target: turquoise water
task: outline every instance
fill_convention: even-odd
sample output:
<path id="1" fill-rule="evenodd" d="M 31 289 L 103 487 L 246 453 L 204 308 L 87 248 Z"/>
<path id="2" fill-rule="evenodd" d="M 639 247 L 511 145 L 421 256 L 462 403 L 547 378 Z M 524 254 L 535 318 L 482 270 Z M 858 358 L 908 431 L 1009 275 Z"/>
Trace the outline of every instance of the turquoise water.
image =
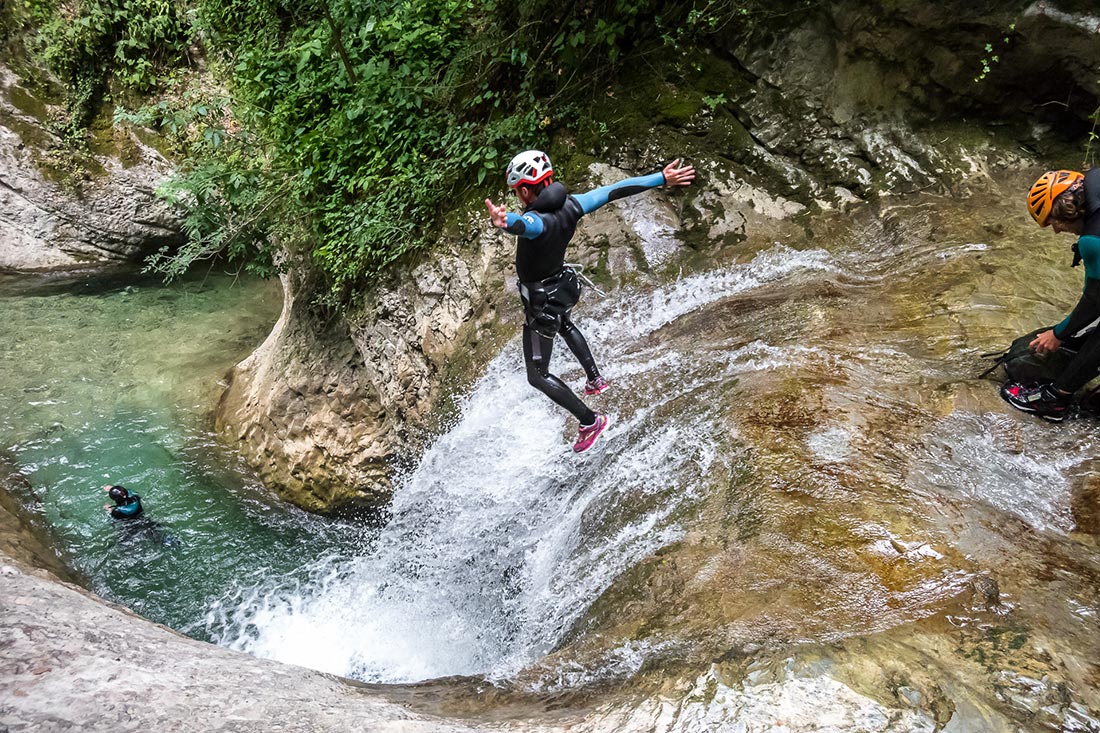
<path id="1" fill-rule="evenodd" d="M 277 283 L 238 279 L 222 274 L 198 275 L 170 285 L 132 275 L 53 278 L 0 276 L 0 405 L 0 448 L 28 479 L 35 492 L 33 509 L 45 520 L 72 566 L 87 576 L 95 591 L 153 620 L 205 639 L 203 617 L 209 601 L 242 583 L 248 584 L 271 574 L 290 575 L 308 559 L 353 551 L 360 541 L 356 527 L 315 517 L 276 501 L 213 436 L 211 415 L 227 370 L 263 340 L 278 315 L 282 297 Z M 104 509 L 104 483 L 123 484 L 144 497 L 146 520 L 113 521 Z"/>

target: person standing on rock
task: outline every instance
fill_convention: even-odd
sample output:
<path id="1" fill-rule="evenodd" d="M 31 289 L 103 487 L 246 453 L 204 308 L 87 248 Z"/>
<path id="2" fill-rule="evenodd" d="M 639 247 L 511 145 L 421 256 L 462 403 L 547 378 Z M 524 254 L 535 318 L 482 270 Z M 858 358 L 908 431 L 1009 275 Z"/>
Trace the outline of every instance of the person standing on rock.
<path id="1" fill-rule="evenodd" d="M 506 169 L 507 185 L 514 191 L 525 209 L 522 216 L 509 212 L 506 205 L 497 205 L 487 198 L 485 202 L 493 225 L 517 237 L 516 266 L 520 297 L 524 310 L 523 349 L 529 383 L 577 418 L 580 424 L 578 437 L 573 447 L 575 452 L 587 451 L 611 423 L 608 415 L 595 413 L 556 376 L 548 371 L 554 339 L 559 334 L 586 372 L 585 395 L 598 395 L 611 386 L 600 374 L 584 336 L 571 320 L 570 311 L 579 299 L 580 285 L 576 272 L 564 265 L 566 249 L 581 218 L 610 202 L 661 186 L 687 186 L 694 180 L 695 172 L 691 165 L 680 167 L 680 160 L 673 161 L 662 170 L 646 176 L 631 178 L 581 194 L 569 194 L 563 184 L 554 182 L 551 161 L 543 151 L 529 150 L 515 156 Z"/>
<path id="2" fill-rule="evenodd" d="M 1002 397 L 1016 409 L 1035 414 L 1049 422 L 1059 422 L 1064 419 L 1075 392 L 1096 376 L 1100 363 L 1100 277 L 1100 167 L 1083 174 L 1076 171 L 1061 170 L 1045 172 L 1028 191 L 1027 203 L 1030 214 L 1041 227 L 1050 226 L 1055 233 L 1071 233 L 1079 237 L 1073 248 L 1074 256 L 1073 266 L 1085 262 L 1085 276 L 1083 294 L 1072 312 L 1060 324 L 1038 334 L 1030 343 L 1030 348 L 1038 354 L 1054 353 L 1063 347 L 1063 342 L 1072 339 L 1079 351 L 1053 382 L 1031 385 L 1013 382 L 1006 383 L 1001 390 Z"/>

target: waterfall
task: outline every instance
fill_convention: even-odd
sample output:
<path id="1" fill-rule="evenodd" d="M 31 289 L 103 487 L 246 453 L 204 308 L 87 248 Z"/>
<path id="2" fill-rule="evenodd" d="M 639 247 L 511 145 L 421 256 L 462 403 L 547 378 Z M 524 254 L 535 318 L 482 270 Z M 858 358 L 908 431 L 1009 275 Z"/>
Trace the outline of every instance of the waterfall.
<path id="1" fill-rule="evenodd" d="M 698 499 L 706 476 L 730 459 L 716 449 L 719 413 L 705 398 L 686 409 L 662 410 L 669 402 L 747 371 L 781 365 L 783 353 L 759 342 L 704 357 L 647 343 L 659 328 L 709 303 L 781 279 L 832 268 L 830 256 L 819 250 L 800 252 L 777 244 L 746 264 L 679 279 L 663 287 L 624 292 L 597 303 L 592 295 L 582 300 L 577 319 L 614 390 L 592 404 L 611 412 L 616 422 L 591 452 L 577 456 L 570 450 L 575 421 L 527 384 L 517 337 L 495 358 L 463 402 L 457 424 L 436 439 L 413 470 L 397 480 L 388 523 L 360 556 L 304 558 L 301 572 L 233 590 L 210 604 L 206 622 L 210 634 L 222 644 L 258 655 L 373 682 L 405 682 L 465 673 L 507 678 L 553 649 L 616 577 L 684 533 L 676 517 Z M 559 341 L 551 368 L 576 387 L 585 378 Z"/>

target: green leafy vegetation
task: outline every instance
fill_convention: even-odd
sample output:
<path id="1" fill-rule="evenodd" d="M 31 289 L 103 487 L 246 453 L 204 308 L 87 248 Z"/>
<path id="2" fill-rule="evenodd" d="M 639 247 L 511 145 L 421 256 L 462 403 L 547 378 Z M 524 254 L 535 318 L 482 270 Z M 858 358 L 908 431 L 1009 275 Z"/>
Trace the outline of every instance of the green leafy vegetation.
<path id="1" fill-rule="evenodd" d="M 78 143 L 98 112 L 111 82 L 121 91 L 147 94 L 163 84 L 168 73 L 185 62 L 192 26 L 177 3 L 166 0 L 25 0 L 21 16 L 39 28 L 29 45 L 67 87 L 67 117 L 60 130 L 71 143 Z"/>
<path id="2" fill-rule="evenodd" d="M 169 274 L 178 274 L 196 260 L 224 254 L 260 272 L 271 272 L 285 256 L 311 267 L 324 281 L 321 297 L 332 305 L 348 301 L 399 259 L 429 243 L 441 208 L 465 195 L 469 187 L 499 178 L 510 154 L 517 148 L 545 144 L 552 131 L 578 119 L 570 114 L 576 100 L 603 88 L 619 62 L 641 48 L 662 46 L 661 27 L 647 21 L 661 11 L 663 24 L 681 17 L 679 36 L 717 26 L 695 4 L 635 3 L 613 0 L 568 10 L 548 1 L 474 3 L 469 0 L 310 0 L 300 3 L 204 0 L 196 6 L 196 18 L 211 59 L 225 78 L 233 98 L 143 111 L 145 121 L 175 130 L 185 153 L 180 175 L 164 193 L 187 206 L 189 243 L 180 253 L 164 253 L 153 265 Z"/>
<path id="3" fill-rule="evenodd" d="M 1000 40 L 999 44 L 999 49 L 992 43 L 986 43 L 984 46 L 984 54 L 980 61 L 982 69 L 974 79 L 974 83 L 978 83 L 984 81 L 991 72 L 994 66 L 1000 62 L 1002 53 L 1008 48 L 1011 42 L 1012 35 L 1016 29 L 1016 23 L 1012 22 L 1009 26 L 1005 34 Z"/>

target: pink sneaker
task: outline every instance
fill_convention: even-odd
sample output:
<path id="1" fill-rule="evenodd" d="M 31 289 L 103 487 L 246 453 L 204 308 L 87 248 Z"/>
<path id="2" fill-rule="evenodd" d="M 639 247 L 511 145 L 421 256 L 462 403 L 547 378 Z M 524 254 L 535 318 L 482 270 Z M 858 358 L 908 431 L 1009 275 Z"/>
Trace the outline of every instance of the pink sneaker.
<path id="1" fill-rule="evenodd" d="M 578 439 L 574 445 L 573 450 L 578 453 L 586 451 L 595 443 L 597 439 L 611 423 L 610 415 L 598 414 L 596 417 L 596 422 L 591 426 L 579 428 L 579 434 Z"/>
<path id="2" fill-rule="evenodd" d="M 590 396 L 599 395 L 611 387 L 611 386 L 607 380 L 601 376 L 600 376 L 593 380 L 587 381 L 584 387 L 584 394 Z"/>

